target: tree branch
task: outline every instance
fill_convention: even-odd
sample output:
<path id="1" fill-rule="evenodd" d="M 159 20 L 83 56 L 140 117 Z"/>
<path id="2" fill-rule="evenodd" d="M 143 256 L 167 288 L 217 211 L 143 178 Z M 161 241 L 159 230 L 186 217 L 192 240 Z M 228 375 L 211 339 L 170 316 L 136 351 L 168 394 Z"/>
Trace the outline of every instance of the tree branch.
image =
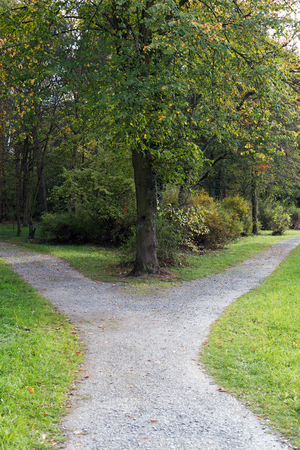
<path id="1" fill-rule="evenodd" d="M 240 111 L 245 101 L 250 97 L 255 94 L 255 91 L 248 91 L 248 92 L 244 94 L 237 108 L 235 109 L 238 111 Z"/>
<path id="2" fill-rule="evenodd" d="M 218 136 L 214 135 L 212 136 L 208 139 L 206 141 L 202 146 L 201 151 L 204 153 L 210 145 L 216 138 Z"/>
<path id="3" fill-rule="evenodd" d="M 222 155 L 215 160 L 214 161 L 211 166 L 203 176 L 192 186 L 193 188 L 201 184 L 201 182 L 205 180 L 209 175 L 211 171 L 212 167 L 214 167 L 217 163 L 219 161 L 226 158 L 227 157 L 227 153 L 226 153 Z"/>

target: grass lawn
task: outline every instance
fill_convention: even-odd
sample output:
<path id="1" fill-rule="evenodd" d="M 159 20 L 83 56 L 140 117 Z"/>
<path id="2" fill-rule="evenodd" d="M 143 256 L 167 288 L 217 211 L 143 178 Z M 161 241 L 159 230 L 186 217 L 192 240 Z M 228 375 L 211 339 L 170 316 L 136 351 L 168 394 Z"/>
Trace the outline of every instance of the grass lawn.
<path id="1" fill-rule="evenodd" d="M 54 310 L 52 306 L 31 287 L 23 281 L 10 269 L 9 265 L 0 260 L 0 450 L 34 450 L 50 448 L 54 448 L 53 444 L 62 439 L 62 434 L 59 426 L 60 416 L 66 409 L 68 398 L 67 394 L 79 363 L 82 361 L 81 346 L 74 334 L 73 327 L 66 318 Z"/>
<path id="2" fill-rule="evenodd" d="M 273 274 L 265 280 L 262 286 L 243 296 L 233 304 L 228 307 L 220 319 L 213 325 L 207 344 L 203 348 L 201 359 L 205 364 L 209 373 L 227 390 L 233 393 L 270 425 L 291 441 L 296 448 L 300 448 L 300 263 L 300 248 L 298 247 L 287 258 Z"/>
<path id="3" fill-rule="evenodd" d="M 28 242 L 27 238 L 28 232 L 27 228 L 22 229 L 22 235 L 19 239 L 15 237 L 16 231 L 11 225 L 0 225 L 0 240 L 12 242 L 29 250 L 40 252 L 63 258 L 80 271 L 87 276 L 95 280 L 115 282 L 119 281 L 141 283 L 145 284 L 161 282 L 180 281 L 188 281 L 193 279 L 207 276 L 221 271 L 227 267 L 234 265 L 248 258 L 285 238 L 296 236 L 300 236 L 300 231 L 287 231 L 284 236 L 272 236 L 268 231 L 259 236 L 251 236 L 243 238 L 233 243 L 218 251 L 212 251 L 196 255 L 195 254 L 185 255 L 186 265 L 168 268 L 173 275 L 158 279 L 139 279 L 135 280 L 126 278 L 123 276 L 131 269 L 121 264 L 124 259 L 124 254 L 118 249 L 106 247 L 101 247 L 93 245 L 54 245 Z M 38 237 L 38 228 L 36 236 Z"/>

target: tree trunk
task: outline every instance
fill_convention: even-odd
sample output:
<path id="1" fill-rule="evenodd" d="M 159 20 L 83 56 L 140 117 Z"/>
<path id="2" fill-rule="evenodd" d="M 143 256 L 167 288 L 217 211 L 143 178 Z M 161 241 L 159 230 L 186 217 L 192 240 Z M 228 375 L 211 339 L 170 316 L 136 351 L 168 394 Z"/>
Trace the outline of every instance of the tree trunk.
<path id="1" fill-rule="evenodd" d="M 30 175 L 29 170 L 29 142 L 28 135 L 24 141 L 23 140 L 22 155 L 21 170 L 21 174 L 23 173 L 22 196 L 23 218 L 23 226 L 29 226 L 29 207 L 30 209 L 29 200 L 30 202 L 29 195 L 29 184 L 30 180 L 29 179 Z"/>
<path id="2" fill-rule="evenodd" d="M 18 145 L 17 146 L 15 158 L 15 163 L 16 183 L 16 212 L 17 232 L 17 233 L 18 238 L 21 234 L 21 218 L 20 214 L 21 198 L 21 172 L 20 153 L 20 149 Z"/>
<path id="3" fill-rule="evenodd" d="M 72 193 L 71 196 L 71 215 L 76 216 L 77 210 L 77 198 L 75 193 Z M 72 169 L 76 169 L 77 167 L 77 146 L 75 146 L 72 151 Z M 74 182 L 76 182 L 76 178 L 74 176 Z"/>
<path id="4" fill-rule="evenodd" d="M 45 184 L 44 173 L 42 169 L 41 165 L 39 161 L 37 161 L 36 165 L 37 169 L 37 173 L 39 181 L 39 197 L 40 207 L 41 213 L 46 213 L 48 212 L 47 203 L 46 189 Z"/>
<path id="5" fill-rule="evenodd" d="M 258 229 L 257 204 L 257 191 L 256 180 L 256 176 L 253 172 L 252 175 L 252 183 L 251 187 L 252 205 L 252 225 L 253 223 L 252 231 L 254 235 L 258 235 Z"/>
<path id="6" fill-rule="evenodd" d="M 156 189 L 155 172 L 152 166 L 150 152 L 143 153 L 133 150 L 132 155 L 132 159 L 134 171 L 135 184 L 137 204 L 137 223 L 136 236 L 137 240 L 136 259 L 132 274 L 137 275 L 158 273 L 160 269 L 159 263 L 157 257 L 156 220 L 157 212 L 157 202 Z"/>
<path id="7" fill-rule="evenodd" d="M 29 232 L 28 239 L 34 239 L 35 232 L 36 228 L 34 226 L 33 222 L 32 217 L 30 217 L 29 224 Z"/>
<path id="8" fill-rule="evenodd" d="M 42 214 L 47 212 L 47 200 L 45 184 L 43 166 L 42 157 L 39 139 L 38 134 L 38 130 L 37 126 L 35 126 L 33 131 L 36 160 L 36 167 L 38 179 L 39 201 L 40 205 L 40 209 Z"/>

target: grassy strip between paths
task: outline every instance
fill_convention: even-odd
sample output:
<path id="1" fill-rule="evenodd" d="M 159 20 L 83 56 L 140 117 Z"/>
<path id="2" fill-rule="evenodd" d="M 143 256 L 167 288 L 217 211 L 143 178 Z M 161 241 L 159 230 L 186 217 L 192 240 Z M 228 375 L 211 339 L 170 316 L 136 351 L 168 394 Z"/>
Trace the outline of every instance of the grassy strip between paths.
<path id="1" fill-rule="evenodd" d="M 130 270 L 121 263 L 129 257 L 117 249 L 92 245 L 54 245 L 29 242 L 24 236 L 28 234 L 28 228 L 22 228 L 23 237 L 19 238 L 14 237 L 16 232 L 11 225 L 0 225 L 0 240 L 12 242 L 28 250 L 44 253 L 63 258 L 82 273 L 92 279 L 99 281 L 115 282 L 119 281 L 126 282 L 131 282 L 147 284 L 151 283 L 179 281 L 189 281 L 198 278 L 208 276 L 221 271 L 228 267 L 236 264 L 262 251 L 283 239 L 300 236 L 300 231 L 287 231 L 284 236 L 273 236 L 268 232 L 258 236 L 250 236 L 242 238 L 217 251 L 210 251 L 200 254 L 188 254 L 183 255 L 183 261 L 186 260 L 187 264 L 168 268 L 171 272 L 170 276 L 165 276 L 162 278 L 146 279 L 134 279 L 124 277 L 124 274 Z"/>
<path id="2" fill-rule="evenodd" d="M 225 389 L 234 394 L 259 415 L 258 419 L 263 418 L 286 438 L 290 439 L 295 448 L 300 448 L 300 282 L 300 248 L 298 247 L 287 258 L 273 274 L 259 287 L 250 293 L 243 296 L 228 308 L 219 320 L 213 325 L 208 341 L 203 348 L 201 359 L 206 365 L 208 371 Z"/>
<path id="3" fill-rule="evenodd" d="M 65 410 L 67 403 L 67 392 L 74 377 L 74 373 L 82 359 L 80 344 L 73 333 L 72 326 L 66 318 L 56 312 L 52 306 L 31 287 L 23 281 L 10 269 L 9 265 L 0 260 L 0 450 L 18 449 L 27 450 L 53 448 L 56 441 L 61 441 L 62 435 L 59 425 L 61 415 Z"/>

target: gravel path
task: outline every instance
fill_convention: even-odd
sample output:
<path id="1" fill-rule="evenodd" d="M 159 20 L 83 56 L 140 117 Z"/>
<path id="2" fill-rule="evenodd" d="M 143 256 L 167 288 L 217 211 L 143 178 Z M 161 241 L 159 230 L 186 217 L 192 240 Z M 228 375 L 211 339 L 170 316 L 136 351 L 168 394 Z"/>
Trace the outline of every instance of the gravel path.
<path id="1" fill-rule="evenodd" d="M 62 422 L 67 438 L 66 449 L 71 450 L 81 447 L 88 450 L 131 450 L 135 449 L 154 450 L 280 450 L 290 448 L 287 444 L 271 433 L 267 426 L 231 395 L 218 391 L 218 387 L 197 363 L 197 355 L 211 324 L 222 312 L 227 305 L 257 285 L 274 270 L 290 251 L 300 243 L 300 237 L 282 241 L 271 248 L 236 267 L 227 270 L 221 274 L 168 288 L 136 288 L 129 285 L 93 282 L 61 260 L 50 256 L 21 251 L 11 244 L 0 243 L 0 256 L 12 264 L 12 268 L 37 289 L 63 312 L 69 316 L 79 329 L 87 350 L 84 376 L 76 386 L 72 409 Z"/>

